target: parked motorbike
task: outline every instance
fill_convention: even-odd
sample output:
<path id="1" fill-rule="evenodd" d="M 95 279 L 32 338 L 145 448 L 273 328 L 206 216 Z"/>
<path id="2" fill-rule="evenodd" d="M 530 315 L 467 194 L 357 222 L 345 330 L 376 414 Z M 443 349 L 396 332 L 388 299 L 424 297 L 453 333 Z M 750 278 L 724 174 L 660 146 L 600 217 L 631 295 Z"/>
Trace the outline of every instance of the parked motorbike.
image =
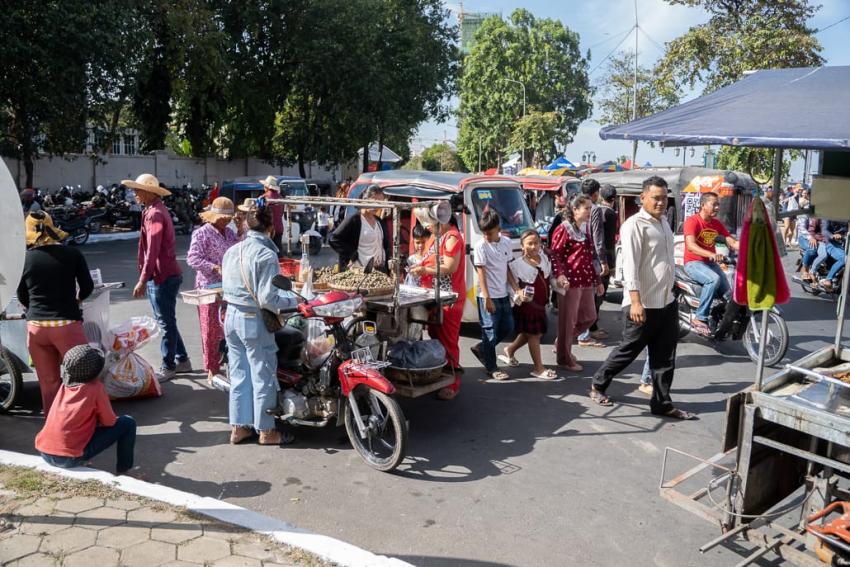
<path id="1" fill-rule="evenodd" d="M 833 286 L 830 288 L 821 287 L 817 282 L 827 278 L 828 273 L 835 261 L 833 258 L 828 256 L 826 260 L 820 264 L 815 274 L 816 281 L 814 282 L 803 279 L 800 273 L 802 270 L 802 261 L 804 250 L 799 250 L 799 257 L 796 262 L 796 273 L 792 278 L 793 281 L 799 283 L 804 292 L 808 293 L 815 296 L 823 295 L 833 300 L 837 300 L 840 294 L 844 272 L 844 268 L 840 268 L 833 279 Z"/>
<path id="2" fill-rule="evenodd" d="M 91 221 L 75 207 L 71 206 L 58 206 L 46 210 L 56 226 L 68 234 L 63 243 L 75 245 L 82 245 L 87 242 L 90 234 L 89 226 Z"/>
<path id="3" fill-rule="evenodd" d="M 407 422 L 399 405 L 391 396 L 396 389 L 380 371 L 388 364 L 374 360 L 371 346 L 360 346 L 369 342 L 353 338 L 357 328 L 374 335 L 375 324 L 353 316 L 364 300 L 360 294 L 332 290 L 309 301 L 300 296 L 303 302 L 287 313 L 299 315 L 290 323 L 312 325 L 313 332 L 307 338 L 304 331 L 288 324 L 275 334 L 278 361 L 277 376 L 281 389 L 278 395 L 278 405 L 270 413 L 280 420 L 295 426 L 324 427 L 333 422 L 338 426 L 344 424 L 348 437 L 359 456 L 371 467 L 384 472 L 394 470 L 405 458 L 408 432 Z M 274 282 L 278 288 L 292 291 L 291 281 L 283 276 L 276 276 Z"/>
<path id="4" fill-rule="evenodd" d="M 720 341 L 730 338 L 742 342 L 749 356 L 754 362 L 758 362 L 762 317 L 768 316 L 767 345 L 765 351 L 765 365 L 774 366 L 779 363 L 786 353 L 789 342 L 789 332 L 780 309 L 777 306 L 766 312 L 762 311 L 754 315 L 747 307 L 721 297 L 713 299 L 708 324 L 711 331 L 711 340 Z M 676 265 L 675 292 L 677 299 L 679 315 L 679 339 L 683 338 L 691 332 L 695 332 L 693 324 L 695 313 L 699 306 L 702 285 L 691 279 L 685 271 L 684 266 Z M 730 285 L 734 286 L 735 258 L 724 257 L 720 264 L 726 266 L 725 272 Z"/>

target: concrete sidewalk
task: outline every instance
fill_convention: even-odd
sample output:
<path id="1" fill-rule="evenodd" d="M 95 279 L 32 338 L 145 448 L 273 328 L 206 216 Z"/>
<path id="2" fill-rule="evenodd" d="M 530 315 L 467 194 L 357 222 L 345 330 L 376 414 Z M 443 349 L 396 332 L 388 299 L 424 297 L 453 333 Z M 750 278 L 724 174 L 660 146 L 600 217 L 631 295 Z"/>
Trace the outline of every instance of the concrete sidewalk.
<path id="1" fill-rule="evenodd" d="M 334 565 L 357 567 L 411 567 L 408 563 L 393 558 L 377 555 L 333 538 L 312 533 L 237 506 L 124 476 L 118 476 L 88 468 L 60 469 L 47 465 L 38 457 L 0 450 L 0 565 L 114 566 L 139 567 L 204 565 L 208 566 L 276 567 L 327 567 Z"/>
<path id="2" fill-rule="evenodd" d="M 331 564 L 300 550 L 277 544 L 269 538 L 238 527 L 214 521 L 176 507 L 118 491 L 92 481 L 72 481 L 32 469 L 0 466 L 0 565 L 24 565 L 81 567 L 183 565 L 266 567 L 278 566 L 315 567 Z"/>

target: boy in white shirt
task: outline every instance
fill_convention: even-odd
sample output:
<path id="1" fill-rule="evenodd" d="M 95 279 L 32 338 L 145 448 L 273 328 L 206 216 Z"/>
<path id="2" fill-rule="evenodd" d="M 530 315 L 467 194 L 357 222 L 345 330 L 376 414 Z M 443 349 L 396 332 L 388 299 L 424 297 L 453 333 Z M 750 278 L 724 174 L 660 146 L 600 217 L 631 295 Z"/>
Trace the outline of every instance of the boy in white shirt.
<path id="1" fill-rule="evenodd" d="M 479 226 L 484 238 L 477 242 L 473 250 L 473 262 L 478 278 L 478 294 L 477 298 L 479 318 L 481 327 L 481 342 L 470 350 L 484 365 L 489 376 L 497 380 L 508 379 L 508 374 L 497 367 L 496 346 L 513 332 L 512 296 L 522 296 L 513 273 L 508 269 L 509 263 L 513 261 L 512 245 L 511 240 L 501 235 L 500 219 L 494 211 L 486 211 L 479 220 Z"/>

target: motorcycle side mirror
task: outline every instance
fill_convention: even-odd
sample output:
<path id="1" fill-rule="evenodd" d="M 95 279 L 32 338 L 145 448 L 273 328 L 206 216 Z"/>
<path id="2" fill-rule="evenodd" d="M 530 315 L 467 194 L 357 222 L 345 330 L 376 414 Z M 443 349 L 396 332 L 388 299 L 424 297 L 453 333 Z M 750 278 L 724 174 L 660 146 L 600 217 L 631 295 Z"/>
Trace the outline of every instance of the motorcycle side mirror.
<path id="1" fill-rule="evenodd" d="M 279 289 L 286 291 L 292 291 L 292 283 L 291 279 L 285 276 L 278 274 L 273 277 L 272 281 L 272 285 Z"/>

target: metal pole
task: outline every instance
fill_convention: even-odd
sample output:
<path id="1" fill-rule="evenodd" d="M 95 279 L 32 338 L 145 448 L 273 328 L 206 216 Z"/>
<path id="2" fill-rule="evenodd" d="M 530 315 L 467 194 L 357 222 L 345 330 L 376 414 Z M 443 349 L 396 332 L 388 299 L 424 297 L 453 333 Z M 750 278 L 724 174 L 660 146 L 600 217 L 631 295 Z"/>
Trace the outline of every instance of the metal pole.
<path id="1" fill-rule="evenodd" d="M 781 186 L 782 164 L 784 149 L 782 148 L 776 148 L 774 157 L 773 180 L 773 200 L 774 214 L 773 218 L 777 220 L 777 226 L 773 229 L 778 233 L 778 223 L 780 208 L 780 192 Z"/>
<path id="2" fill-rule="evenodd" d="M 845 321 L 846 299 L 850 285 L 850 278 L 844 276 L 842 279 L 841 289 L 839 297 L 838 316 L 838 322 L 834 346 L 835 351 L 834 355 L 836 359 L 839 357 Z M 850 250 L 850 238 L 845 238 L 845 258 Z"/>
<path id="3" fill-rule="evenodd" d="M 633 121 L 637 119 L 637 107 L 638 85 L 638 38 L 639 32 L 638 17 L 637 0 L 634 0 L 635 22 L 635 42 L 634 65 L 633 90 L 633 98 L 632 119 Z M 634 168 L 637 149 L 637 141 L 635 140 L 632 145 L 632 163 Z"/>
<path id="4" fill-rule="evenodd" d="M 482 147 L 482 140 L 480 136 L 479 138 L 479 142 L 478 163 L 478 172 L 482 171 L 481 167 Z"/>
<path id="5" fill-rule="evenodd" d="M 768 330 L 769 318 L 769 310 L 761 310 L 762 318 L 760 327 L 759 344 L 759 351 L 756 375 L 756 382 L 754 387 L 754 391 L 759 391 L 762 389 L 765 355 L 767 343 L 766 339 Z"/>
<path id="6" fill-rule="evenodd" d="M 399 307 L 399 298 L 400 266 L 398 260 L 400 257 L 400 228 L 399 209 L 394 207 L 392 211 L 393 231 L 393 265 L 390 271 L 393 276 L 394 282 L 393 305 L 393 314 L 397 316 Z"/>
<path id="7" fill-rule="evenodd" d="M 437 324 L 442 325 L 443 321 L 443 312 L 440 297 L 440 276 L 441 268 L 440 245 L 440 241 L 442 224 L 438 220 L 435 238 L 435 261 L 436 259 L 434 286 L 436 311 L 437 313 Z"/>
<path id="8" fill-rule="evenodd" d="M 526 91 L 525 84 L 520 81 L 512 79 L 505 79 L 506 81 L 519 84 L 522 88 L 523 100 L 522 119 L 526 116 Z M 521 170 L 524 166 L 524 158 L 525 144 L 525 140 L 523 139 L 522 147 L 521 151 L 522 153 L 520 162 Z"/>

